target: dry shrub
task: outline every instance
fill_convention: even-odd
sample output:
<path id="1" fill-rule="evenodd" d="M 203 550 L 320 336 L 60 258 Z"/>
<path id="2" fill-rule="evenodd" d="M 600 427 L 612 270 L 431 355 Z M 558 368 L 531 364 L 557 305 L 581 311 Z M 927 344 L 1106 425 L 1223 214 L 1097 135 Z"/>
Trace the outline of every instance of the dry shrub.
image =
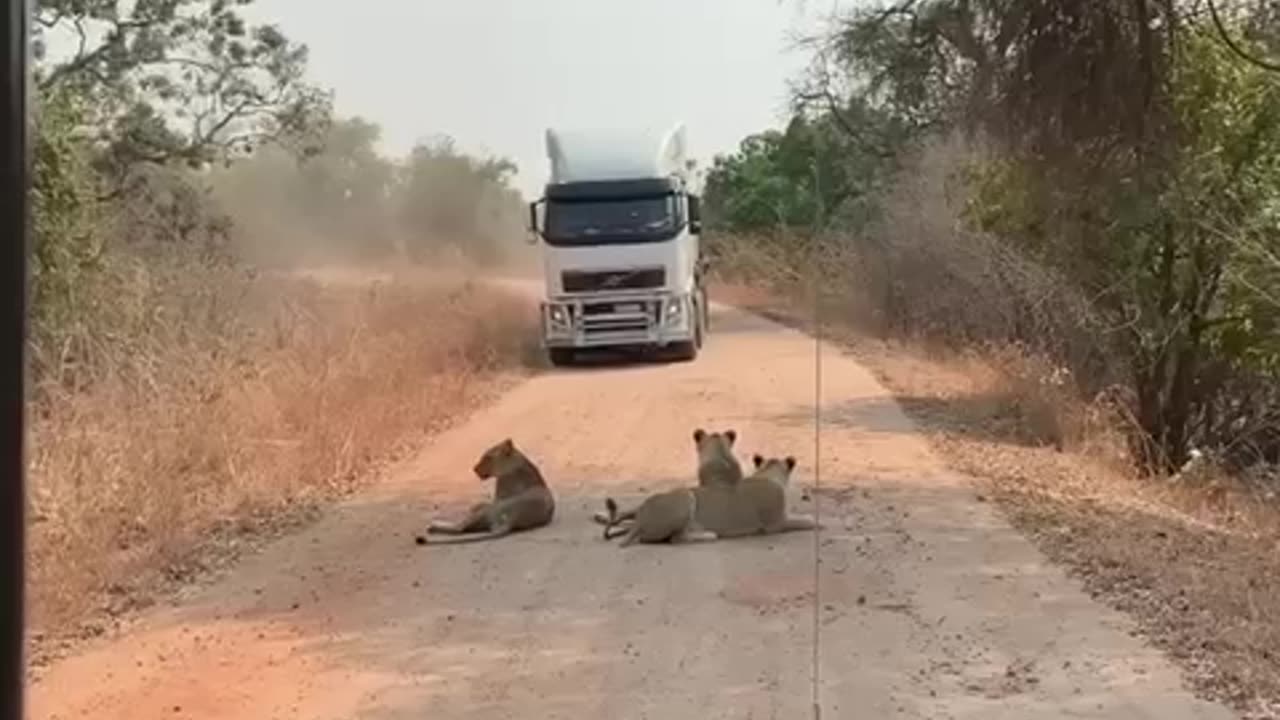
<path id="1" fill-rule="evenodd" d="M 708 251 L 715 279 L 723 284 L 737 288 L 756 288 L 773 296 L 785 296 L 796 290 L 806 276 L 805 269 L 806 257 L 802 239 L 792 234 L 779 232 L 754 236 L 713 236 L 709 243 Z"/>
<path id="2" fill-rule="evenodd" d="M 61 344 L 76 351 L 49 353 L 31 407 L 30 587 L 33 629 L 56 633 L 97 608 L 115 609 L 150 572 L 178 566 L 209 538 L 345 490 L 374 464 L 456 417 L 493 389 L 493 379 L 519 366 L 535 348 L 531 311 L 524 301 L 466 280 L 325 284 L 297 276 L 260 275 L 232 269 L 153 261 L 114 275 L 94 290 L 104 294 L 85 306 L 102 308 Z"/>
<path id="3" fill-rule="evenodd" d="M 788 299 L 808 299 L 813 283 L 822 283 L 824 316 L 883 338 L 908 339 L 960 349 L 1014 345 L 1023 353 L 1045 358 L 1070 371 L 1078 387 L 1092 394 L 1124 378 L 1114 352 L 1102 344 L 1112 328 L 1078 287 L 1012 245 L 993 236 L 968 230 L 962 220 L 964 194 L 958 183 L 980 150 L 955 137 L 924 143 L 879 195 L 879 212 L 871 222 L 855 224 L 836 216 L 830 228 L 815 235 L 793 232 L 761 237 L 715 237 L 714 244 L 722 261 L 716 266 L 717 278 L 739 284 L 762 285 Z"/>
<path id="4" fill-rule="evenodd" d="M 828 295 L 821 310 L 824 337 L 855 346 L 859 355 L 893 375 L 890 384 L 897 388 L 924 384 L 923 394 L 899 397 L 905 405 L 917 400 L 928 406 L 947 403 L 947 414 L 968 427 L 981 427 L 988 438 L 1033 446 L 1050 446 L 1056 449 L 1098 452 L 1126 467 L 1132 464 L 1122 428 L 1123 410 L 1106 391 L 1090 401 L 1071 371 L 1045 354 L 1020 343 L 980 342 L 968 345 L 923 334 L 877 341 L 865 335 L 871 313 L 850 308 L 866 306 L 838 294 L 834 303 Z M 803 297 L 804 284 L 752 282 L 717 279 L 715 298 L 788 324 L 813 330 L 812 298 Z M 904 350 L 918 361 L 908 361 Z"/>
<path id="5" fill-rule="evenodd" d="M 1038 355 L 1019 345 L 994 345 L 965 351 L 963 361 L 971 379 L 970 386 L 964 391 L 975 401 L 966 405 L 972 409 L 970 421 L 986 425 L 994 437 L 1035 446 L 1051 446 L 1060 450 L 1081 445 L 1086 439 L 1086 410 L 1067 371 L 1042 355 Z"/>
<path id="6" fill-rule="evenodd" d="M 966 229 L 961 219 L 965 194 L 957 184 L 978 150 L 953 137 L 924 145 L 884 194 L 883 213 L 864 238 L 838 238 L 832 245 L 839 261 L 832 265 L 859 269 L 856 287 L 876 289 L 867 299 L 877 301 L 886 329 L 895 336 L 917 336 L 967 347 L 977 343 L 1013 343 L 1069 369 L 1079 384 L 1095 391 L 1116 380 L 1118 364 L 1103 342 L 1110 327 L 1086 296 L 1073 283 L 1001 239 Z"/>

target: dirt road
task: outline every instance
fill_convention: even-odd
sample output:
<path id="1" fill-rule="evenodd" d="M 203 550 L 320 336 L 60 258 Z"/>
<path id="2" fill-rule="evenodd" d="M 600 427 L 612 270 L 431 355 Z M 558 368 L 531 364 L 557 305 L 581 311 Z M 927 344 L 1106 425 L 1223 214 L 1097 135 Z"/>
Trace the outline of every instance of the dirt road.
<path id="1" fill-rule="evenodd" d="M 695 363 L 555 371 L 536 377 L 469 422 L 440 436 L 387 481 L 243 563 L 233 574 L 141 619 L 129 633 L 54 666 L 33 689 L 32 718 L 297 718 L 301 719 L 542 718 L 813 718 L 813 659 L 818 658 L 819 703 L 826 718 L 1231 718 L 1229 711 L 1191 698 L 1166 660 L 1131 637 L 1126 619 L 1093 603 L 936 459 L 882 387 L 862 368 L 834 350 L 823 350 L 822 514 L 828 529 L 820 536 L 820 591 L 814 607 L 814 539 L 809 533 L 682 547 L 605 545 L 588 517 L 606 491 L 619 496 L 691 480 L 693 427 L 738 429 L 743 460 L 753 452 L 798 456 L 797 483 L 812 483 L 814 341 L 744 313 L 718 308 L 709 344 Z M 411 540 L 431 512 L 456 510 L 487 490 L 468 470 L 479 452 L 505 435 L 513 437 L 543 468 L 560 496 L 560 513 L 552 527 L 495 543 L 446 548 L 418 548 Z M 814 512 L 796 489 L 796 512 Z"/>

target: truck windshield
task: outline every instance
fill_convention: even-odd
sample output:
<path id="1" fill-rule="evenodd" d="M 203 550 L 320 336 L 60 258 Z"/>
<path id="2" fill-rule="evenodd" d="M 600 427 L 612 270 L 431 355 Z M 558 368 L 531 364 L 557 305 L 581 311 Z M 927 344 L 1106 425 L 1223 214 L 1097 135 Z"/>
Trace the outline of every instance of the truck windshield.
<path id="1" fill-rule="evenodd" d="M 673 237 L 679 229 L 678 207 L 674 195 L 622 199 L 554 200 L 547 203 L 545 227 L 545 238 L 552 245 L 590 245 L 595 244 L 662 241 Z"/>

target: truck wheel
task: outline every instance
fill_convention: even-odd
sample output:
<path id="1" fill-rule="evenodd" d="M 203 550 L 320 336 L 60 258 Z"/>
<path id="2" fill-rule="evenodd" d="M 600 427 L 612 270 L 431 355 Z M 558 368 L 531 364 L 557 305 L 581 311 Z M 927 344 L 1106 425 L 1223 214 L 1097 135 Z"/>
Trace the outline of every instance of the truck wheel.
<path id="1" fill-rule="evenodd" d="M 702 344 L 702 324 L 700 313 L 694 313 L 694 338 L 692 341 L 677 343 L 672 346 L 674 358 L 678 361 L 683 362 L 693 361 L 697 356 Z"/>
<path id="2" fill-rule="evenodd" d="M 697 343 L 693 341 L 683 342 L 672 344 L 672 355 L 675 360 L 681 362 L 686 362 L 694 360 L 698 354 L 698 350 Z"/>
<path id="3" fill-rule="evenodd" d="M 696 348 L 701 349 L 704 343 L 704 336 L 706 325 L 700 303 L 695 312 L 695 326 L 694 330 L 695 340 L 694 340 Z"/>
<path id="4" fill-rule="evenodd" d="M 699 304 L 699 308 L 702 324 L 702 331 L 704 334 L 710 331 L 710 312 L 708 294 L 707 288 L 703 287 L 700 291 Z"/>
<path id="5" fill-rule="evenodd" d="M 565 367 L 573 365 L 575 358 L 575 354 L 572 348 L 548 348 L 548 356 L 551 364 L 556 367 Z"/>

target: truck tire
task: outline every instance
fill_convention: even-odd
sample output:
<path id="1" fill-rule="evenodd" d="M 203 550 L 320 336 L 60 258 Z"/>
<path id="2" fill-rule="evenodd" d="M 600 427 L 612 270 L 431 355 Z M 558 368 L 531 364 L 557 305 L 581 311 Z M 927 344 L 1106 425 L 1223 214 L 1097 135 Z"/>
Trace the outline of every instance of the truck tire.
<path id="1" fill-rule="evenodd" d="M 548 357 L 551 364 L 555 367 L 567 367 L 574 364 L 575 354 L 573 348 L 548 348 Z"/>
<path id="2" fill-rule="evenodd" d="M 695 319 L 694 332 L 694 340 L 672 344 L 673 355 L 676 360 L 682 362 L 688 362 L 696 359 L 702 344 L 702 322 L 701 313 L 699 312 L 694 315 Z"/>
<path id="3" fill-rule="evenodd" d="M 683 342 L 672 344 L 672 355 L 675 360 L 679 362 L 688 362 L 696 359 L 699 350 L 695 341 Z"/>
<path id="4" fill-rule="evenodd" d="M 708 330 L 708 313 L 706 309 L 705 296 L 698 300 L 696 307 L 695 336 L 696 347 L 700 350 L 705 342 L 705 335 Z"/>
<path id="5" fill-rule="evenodd" d="M 702 332 L 704 335 L 709 332 L 711 327 L 709 301 L 707 288 L 704 286 L 700 289 L 699 296 L 699 307 L 702 323 Z"/>
<path id="6" fill-rule="evenodd" d="M 700 304 L 694 306 L 694 346 L 700 350 L 703 348 L 703 342 L 705 342 L 705 333 L 707 333 L 707 320 L 703 319 L 703 311 Z"/>

